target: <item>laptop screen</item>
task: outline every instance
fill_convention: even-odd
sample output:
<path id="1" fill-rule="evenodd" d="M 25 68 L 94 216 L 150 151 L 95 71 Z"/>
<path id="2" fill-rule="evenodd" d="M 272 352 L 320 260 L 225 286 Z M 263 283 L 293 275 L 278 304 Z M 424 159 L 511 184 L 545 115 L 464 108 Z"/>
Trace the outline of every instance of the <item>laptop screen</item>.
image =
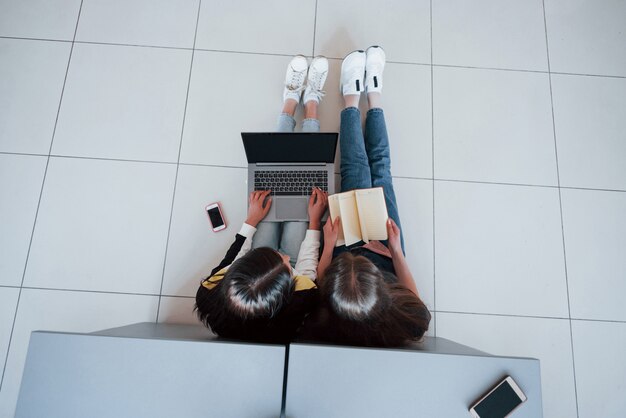
<path id="1" fill-rule="evenodd" d="M 241 133 L 248 163 L 334 163 L 338 133 L 310 133 L 294 132 L 284 133 Z"/>

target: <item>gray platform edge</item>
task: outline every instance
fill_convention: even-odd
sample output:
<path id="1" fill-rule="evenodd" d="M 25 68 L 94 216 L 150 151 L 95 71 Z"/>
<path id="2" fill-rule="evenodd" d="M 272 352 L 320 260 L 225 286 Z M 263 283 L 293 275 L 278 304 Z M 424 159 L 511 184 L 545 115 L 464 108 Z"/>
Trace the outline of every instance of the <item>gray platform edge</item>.
<path id="1" fill-rule="evenodd" d="M 90 335 L 132 338 L 155 339 L 170 339 L 235 343 L 244 344 L 260 344 L 243 341 L 224 339 L 212 333 L 206 328 L 200 325 L 182 325 L 145 322 L 93 332 Z M 413 343 L 404 347 L 388 348 L 353 346 L 341 346 L 301 340 L 292 341 L 289 345 L 298 345 L 336 347 L 383 351 L 404 351 L 427 352 L 441 354 L 487 357 L 496 357 L 520 359 L 539 360 L 535 358 L 494 355 L 476 349 L 441 337 L 424 337 L 422 341 Z M 55 332 L 53 331 L 33 331 L 37 332 Z"/>

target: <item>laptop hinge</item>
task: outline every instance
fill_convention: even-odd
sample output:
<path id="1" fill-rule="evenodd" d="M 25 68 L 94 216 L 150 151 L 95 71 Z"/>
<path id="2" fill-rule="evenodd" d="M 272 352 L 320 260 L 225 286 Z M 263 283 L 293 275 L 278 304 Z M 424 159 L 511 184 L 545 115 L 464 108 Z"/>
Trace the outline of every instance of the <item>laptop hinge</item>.
<path id="1" fill-rule="evenodd" d="M 299 167 L 314 166 L 326 166 L 326 163 L 256 163 L 256 166 L 261 166 L 259 167 L 266 166 L 295 166 Z"/>

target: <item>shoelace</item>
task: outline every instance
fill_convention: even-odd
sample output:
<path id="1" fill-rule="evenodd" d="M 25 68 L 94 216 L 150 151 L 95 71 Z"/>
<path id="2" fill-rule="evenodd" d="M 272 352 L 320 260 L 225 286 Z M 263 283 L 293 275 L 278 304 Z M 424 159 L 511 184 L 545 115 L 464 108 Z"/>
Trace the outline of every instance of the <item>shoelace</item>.
<path id="1" fill-rule="evenodd" d="M 286 89 L 291 92 L 296 93 L 301 93 L 305 88 L 305 86 L 303 85 L 294 89 L 290 87 L 292 86 L 288 84 L 287 86 L 286 84 Z"/>
<path id="2" fill-rule="evenodd" d="M 306 73 L 307 72 L 299 72 L 293 71 L 290 82 L 287 85 L 287 89 L 295 92 L 302 91 L 304 87 L 304 77 Z M 291 87 L 295 85 L 299 85 L 301 86 L 297 88 L 295 89 Z"/>
<path id="3" fill-rule="evenodd" d="M 326 92 L 317 88 L 321 83 L 322 78 L 323 78 L 326 73 L 326 72 L 322 73 L 316 73 L 315 76 L 308 85 L 310 88 L 309 94 L 313 95 L 320 99 L 326 94 Z"/>
<path id="4" fill-rule="evenodd" d="M 320 90 L 315 90 L 312 87 L 308 93 L 304 93 L 313 96 L 315 96 L 319 101 L 326 93 L 327 92 Z"/>

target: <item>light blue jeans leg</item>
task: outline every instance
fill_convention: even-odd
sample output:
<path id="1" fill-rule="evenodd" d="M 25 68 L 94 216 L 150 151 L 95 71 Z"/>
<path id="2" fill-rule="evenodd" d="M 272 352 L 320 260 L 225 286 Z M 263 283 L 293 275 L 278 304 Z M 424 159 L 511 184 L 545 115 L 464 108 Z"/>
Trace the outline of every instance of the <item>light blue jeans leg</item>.
<path id="1" fill-rule="evenodd" d="M 392 180 L 389 142 L 383 110 L 379 108 L 372 108 L 367 113 L 365 127 L 365 146 L 369 162 L 372 187 L 382 187 L 384 194 L 389 217 L 392 218 L 401 230 L 401 223 Z M 404 235 L 401 233 L 401 245 L 404 253 Z"/>
<path id="2" fill-rule="evenodd" d="M 303 120 L 302 132 L 319 132 L 320 130 L 320 123 L 318 119 L 317 119 L 308 118 Z"/>
<path id="3" fill-rule="evenodd" d="M 261 222 L 253 240 L 253 248 L 260 246 L 267 246 L 289 256 L 291 266 L 295 267 L 301 244 L 304 239 L 308 226 L 308 222 L 299 222 Z M 283 113 L 279 115 L 276 131 L 281 132 L 293 132 L 295 128 L 296 122 L 294 118 L 287 114 Z M 318 119 L 303 119 L 303 132 L 319 132 L 321 127 Z M 259 243 L 263 243 L 266 245 L 259 245 L 255 246 L 255 239 Z M 262 236 L 257 239 L 258 234 Z"/>
<path id="4" fill-rule="evenodd" d="M 308 228 L 308 223 L 300 221 L 289 221 L 283 223 L 282 235 L 280 239 L 280 246 L 278 251 L 289 256 L 292 267 L 295 267 L 300 247 L 305 237 L 306 232 Z"/>
<path id="5" fill-rule="evenodd" d="M 345 109 L 341 112 L 340 135 L 340 141 L 341 161 L 340 165 L 341 177 L 341 191 L 344 192 L 355 189 L 372 188 L 372 177 L 361 124 L 361 115 L 359 109 L 355 107 L 350 107 Z"/>
<path id="6" fill-rule="evenodd" d="M 281 246 L 282 224 L 281 222 L 270 222 L 262 221 L 257 226 L 257 230 L 252 240 L 252 248 L 268 247 L 278 251 Z M 276 131 L 281 132 L 293 132 L 296 122 L 294 118 L 287 114 L 282 113 L 278 116 Z"/>
<path id="7" fill-rule="evenodd" d="M 295 119 L 291 116 L 285 113 L 281 113 L 278 118 L 276 132 L 293 132 L 295 127 L 296 123 Z"/>
<path id="8" fill-rule="evenodd" d="M 281 113 L 278 118 L 276 132 L 293 132 L 295 128 L 296 124 L 295 119 L 291 116 L 285 113 Z M 320 123 L 318 119 L 307 118 L 303 120 L 303 124 L 302 129 L 303 132 L 320 132 Z"/>
<path id="9" fill-rule="evenodd" d="M 295 267 L 301 243 L 304 239 L 308 226 L 307 222 L 294 221 L 284 222 L 268 222 L 262 221 L 257 226 L 257 230 L 252 240 L 252 248 L 268 247 L 287 255 L 289 255 L 291 267 Z"/>
<path id="10" fill-rule="evenodd" d="M 252 239 L 252 248 L 268 247 L 278 251 L 280 243 L 282 224 L 281 222 L 270 222 L 262 221 L 257 226 L 257 230 Z"/>

